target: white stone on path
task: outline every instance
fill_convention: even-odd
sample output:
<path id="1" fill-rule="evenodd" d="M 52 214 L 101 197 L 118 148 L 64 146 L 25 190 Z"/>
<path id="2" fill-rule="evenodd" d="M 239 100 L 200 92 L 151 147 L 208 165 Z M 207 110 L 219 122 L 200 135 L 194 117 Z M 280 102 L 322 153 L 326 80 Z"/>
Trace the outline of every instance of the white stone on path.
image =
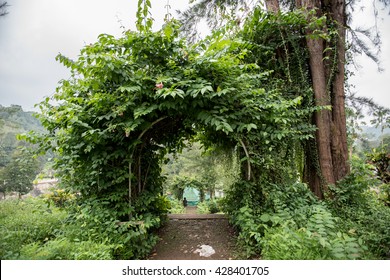
<path id="1" fill-rule="evenodd" d="M 198 254 L 202 257 L 209 257 L 214 254 L 215 254 L 215 251 L 211 246 L 207 245 L 201 245 L 200 248 L 197 249 L 193 252 L 196 253 L 200 253 Z"/>

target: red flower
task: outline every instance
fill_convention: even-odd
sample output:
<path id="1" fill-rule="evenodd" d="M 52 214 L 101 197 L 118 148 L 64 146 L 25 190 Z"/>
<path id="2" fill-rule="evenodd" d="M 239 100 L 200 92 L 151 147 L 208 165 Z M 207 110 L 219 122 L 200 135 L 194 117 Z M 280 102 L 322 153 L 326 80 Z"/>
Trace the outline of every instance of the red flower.
<path id="1" fill-rule="evenodd" d="M 156 84 L 156 89 L 162 89 L 163 87 L 163 83 L 161 82 L 158 84 Z"/>

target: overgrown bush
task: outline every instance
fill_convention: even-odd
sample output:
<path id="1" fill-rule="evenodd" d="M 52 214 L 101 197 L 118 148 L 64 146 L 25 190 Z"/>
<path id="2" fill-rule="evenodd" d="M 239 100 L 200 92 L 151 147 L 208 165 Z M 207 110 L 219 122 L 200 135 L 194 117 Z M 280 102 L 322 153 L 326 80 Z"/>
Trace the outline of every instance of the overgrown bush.
<path id="1" fill-rule="evenodd" d="M 378 179 L 372 166 L 356 158 L 351 159 L 352 172 L 335 186 L 330 188 L 331 192 L 325 201 L 319 201 L 304 183 L 288 184 L 272 184 L 268 183 L 260 184 L 244 182 L 239 182 L 228 192 L 223 204 L 225 212 L 229 214 L 232 222 L 239 230 L 238 242 L 242 245 L 244 257 L 260 256 L 265 259 L 387 259 L 390 255 L 390 210 L 380 198 L 382 183 Z"/>
<path id="2" fill-rule="evenodd" d="M 56 190 L 52 190 L 51 192 L 44 195 L 44 200 L 50 205 L 52 202 L 55 206 L 60 207 L 64 207 L 68 204 L 75 200 L 75 195 L 65 190 L 61 189 L 54 189 Z"/>
<path id="3" fill-rule="evenodd" d="M 109 260 L 113 258 L 111 254 L 112 250 L 112 246 L 106 244 L 102 244 L 92 241 L 72 241 L 66 238 L 56 238 L 58 239 L 51 240 L 43 244 L 39 242 L 36 242 L 23 246 L 20 257 L 21 259 L 44 260 Z"/>
<path id="4" fill-rule="evenodd" d="M 388 182 L 387 184 L 383 184 L 379 186 L 379 194 L 378 196 L 381 201 L 383 201 L 386 206 L 390 207 L 390 185 Z"/>
<path id="5" fill-rule="evenodd" d="M 340 219 L 331 212 L 327 205 L 317 200 L 305 184 L 297 183 L 289 185 L 280 185 L 270 184 L 252 187 L 260 191 L 256 195 L 261 197 L 262 204 L 258 204 L 256 200 L 252 200 L 251 193 L 247 194 L 237 188 L 232 191 L 225 200 L 225 209 L 231 215 L 233 224 L 239 229 L 238 242 L 242 245 L 244 257 L 260 256 L 265 259 L 362 259 L 367 254 L 363 239 L 350 230 L 339 228 Z M 245 205 L 227 204 L 233 199 L 231 195 L 236 195 Z M 250 183 L 239 183 L 240 187 L 245 186 L 249 187 Z M 237 194 L 238 190 L 242 194 Z"/>
<path id="6" fill-rule="evenodd" d="M 363 254 L 365 249 L 360 238 L 359 240 L 350 234 L 341 232 L 337 227 L 338 218 L 334 217 L 328 209 L 320 204 L 311 206 L 311 214 L 305 226 L 306 227 L 298 227 L 294 220 L 287 220 L 279 219 L 276 226 L 266 228 L 264 237 L 261 241 L 262 249 L 262 257 L 266 259 L 303 259 L 307 260 L 316 259 L 356 259 L 363 258 Z M 264 222 L 266 219 L 263 214 L 262 219 Z"/>
<path id="7" fill-rule="evenodd" d="M 383 147 L 379 149 L 373 149 L 371 153 L 367 155 L 368 158 L 371 162 L 375 168 L 376 172 L 376 174 L 380 180 L 384 183 L 390 183 L 390 155 L 388 152 L 386 147 Z"/>
<path id="8" fill-rule="evenodd" d="M 334 194 L 334 199 L 328 201 L 332 212 L 339 217 L 341 221 L 340 226 L 345 229 L 349 229 L 353 231 L 355 235 L 363 239 L 368 248 L 370 253 L 369 258 L 388 258 L 390 254 L 390 208 L 385 205 L 384 201 L 378 199 L 378 191 L 381 195 L 380 182 L 377 178 L 371 167 L 358 158 L 353 158 L 351 162 L 352 168 L 351 174 L 342 180 L 337 188 L 333 190 Z"/>
<path id="9" fill-rule="evenodd" d="M 170 202 L 170 208 L 169 212 L 172 214 L 181 214 L 185 213 L 185 209 L 181 201 L 180 201 L 176 199 L 171 199 Z"/>
<path id="10" fill-rule="evenodd" d="M 84 200 L 82 204 L 77 206 L 71 212 L 71 219 L 70 224 L 64 230 L 62 236 L 75 240 L 87 242 L 91 240 L 100 244 L 107 244 L 112 250 L 111 254 L 114 259 L 141 259 L 147 256 L 156 243 L 158 239 L 154 233 L 156 229 L 160 227 L 164 220 L 163 213 L 167 213 L 169 208 L 169 202 L 164 196 L 156 196 L 146 191 L 137 201 L 134 206 L 137 210 L 136 214 L 132 216 L 131 221 L 122 222 L 118 221 L 116 214 L 108 205 L 107 201 L 96 199 Z"/>
<path id="11" fill-rule="evenodd" d="M 197 205 L 197 212 L 201 214 L 213 214 L 217 213 L 221 211 L 220 209 L 219 202 L 218 200 L 212 199 L 213 200 L 208 200 L 201 202 L 200 201 Z"/>
<path id="12" fill-rule="evenodd" d="M 375 168 L 375 175 L 382 183 L 378 188 L 379 199 L 384 202 L 386 206 L 390 206 L 390 154 L 388 153 L 389 147 L 385 146 L 380 149 L 373 149 L 371 153 L 367 155 L 367 157 L 373 165 L 372 168 Z"/>
<path id="13" fill-rule="evenodd" d="M 49 207 L 40 199 L 29 198 L 25 200 L 15 200 L 11 199 L 0 202 L 0 255 L 1 259 L 12 259 L 19 258 L 20 252 L 23 246 L 35 242 L 42 242 L 42 243 L 55 237 L 58 231 L 62 226 L 67 215 L 67 213 L 55 207 Z"/>
<path id="14" fill-rule="evenodd" d="M 126 222 L 120 222 L 117 218 L 114 211 L 108 207 L 106 202 L 98 199 L 85 200 L 80 204 L 75 203 L 61 209 L 53 205 L 48 206 L 44 199 L 32 198 L 25 200 L 9 200 L 0 202 L 0 259 L 141 259 L 148 255 L 158 239 L 154 232 L 161 224 L 164 216 L 160 213 L 167 213 L 169 204 L 168 200 L 164 197 L 145 193 L 138 201 L 136 206 L 139 212 Z"/>
<path id="15" fill-rule="evenodd" d="M 209 210 L 211 214 L 212 214 L 220 212 L 220 207 L 218 201 L 213 199 L 214 200 L 209 200 L 208 203 Z"/>
<path id="16" fill-rule="evenodd" d="M 197 205 L 197 213 L 202 214 L 208 214 L 210 213 L 209 206 L 207 202 L 208 201 L 202 201 L 204 202 L 199 202 Z"/>

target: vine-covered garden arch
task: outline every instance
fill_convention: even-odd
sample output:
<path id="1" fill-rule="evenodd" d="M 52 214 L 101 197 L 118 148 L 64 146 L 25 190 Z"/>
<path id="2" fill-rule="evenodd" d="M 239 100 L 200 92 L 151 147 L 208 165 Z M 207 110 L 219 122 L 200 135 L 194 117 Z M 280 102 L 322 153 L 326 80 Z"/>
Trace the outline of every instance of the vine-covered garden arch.
<path id="1" fill-rule="evenodd" d="M 215 145 L 228 149 L 238 147 L 242 164 L 241 181 L 256 184 L 263 176 L 278 181 L 282 171 L 277 169 L 281 166 L 293 166 L 285 172 L 292 181 L 297 181 L 302 172 L 299 162 L 304 161 L 296 154 L 300 149 L 300 141 L 312 137 L 315 127 L 308 122 L 314 109 L 303 93 L 281 91 L 282 80 L 278 80 L 273 71 L 250 61 L 252 46 L 237 39 L 232 39 L 222 32 L 196 45 L 189 46 L 180 38 L 176 21 L 170 21 L 160 32 L 126 32 L 120 39 L 102 33 L 96 43 L 83 47 L 76 62 L 59 54 L 57 59 L 71 70 L 71 79 L 61 81 L 53 98 L 59 105 L 53 106 L 49 97 L 40 104 L 42 124 L 49 130 L 40 143 L 46 148 L 54 148 L 58 156 L 55 163 L 62 187 L 79 194 L 79 214 L 75 215 L 76 220 L 94 216 L 92 223 L 117 224 L 137 228 L 137 234 L 130 238 L 136 244 L 141 236 L 147 236 L 148 230 L 160 225 L 160 215 L 167 211 L 167 202 L 161 194 L 164 179 L 161 175 L 161 164 L 166 153 L 180 150 L 187 140 L 199 134 L 204 145 Z"/>

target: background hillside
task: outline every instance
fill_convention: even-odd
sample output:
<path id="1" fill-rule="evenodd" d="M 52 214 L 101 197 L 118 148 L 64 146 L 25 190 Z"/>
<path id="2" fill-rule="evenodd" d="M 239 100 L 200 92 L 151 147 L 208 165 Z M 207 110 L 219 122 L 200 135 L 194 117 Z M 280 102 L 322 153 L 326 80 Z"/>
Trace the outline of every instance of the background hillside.
<path id="1" fill-rule="evenodd" d="M 382 134 L 381 127 L 365 126 L 361 126 L 362 134 L 363 135 L 370 140 L 377 140 L 382 136 L 390 134 L 390 128 L 385 128 Z"/>
<path id="2" fill-rule="evenodd" d="M 22 107 L 18 105 L 12 105 L 9 107 L 5 107 L 0 104 L 0 167 L 4 167 L 11 159 L 13 153 L 18 145 L 25 145 L 16 139 L 16 135 L 27 132 L 31 130 L 38 131 L 42 131 L 44 130 L 39 120 L 34 117 L 32 112 L 27 112 L 23 111 Z"/>

